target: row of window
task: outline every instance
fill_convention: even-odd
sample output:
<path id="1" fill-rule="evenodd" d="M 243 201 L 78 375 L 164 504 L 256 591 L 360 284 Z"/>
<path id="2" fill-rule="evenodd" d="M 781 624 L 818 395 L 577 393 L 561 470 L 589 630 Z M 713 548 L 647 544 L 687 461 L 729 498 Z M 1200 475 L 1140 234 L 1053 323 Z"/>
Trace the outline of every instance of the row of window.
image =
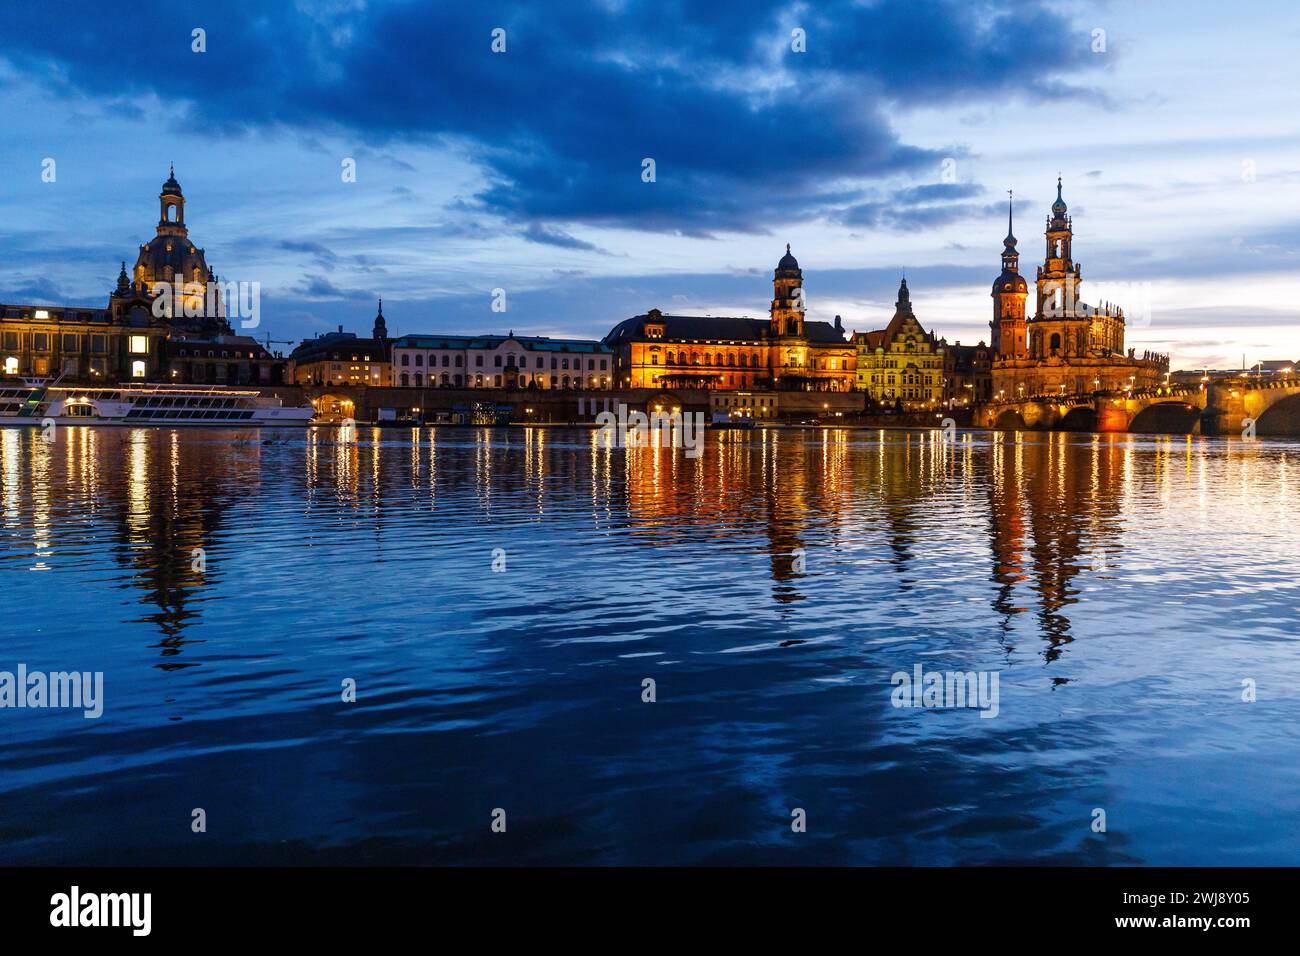
<path id="1" fill-rule="evenodd" d="M 666 354 L 666 365 L 678 364 L 689 365 L 722 366 L 760 367 L 760 356 L 756 353 L 740 353 L 738 364 L 736 354 L 711 353 L 682 352 L 678 353 L 670 350 Z M 651 365 L 659 365 L 658 349 L 651 349 Z"/>
<path id="2" fill-rule="evenodd" d="M 904 361 L 919 368 L 938 369 L 942 366 L 938 359 L 919 359 L 913 358 L 905 359 L 883 359 L 873 363 L 870 356 L 865 356 L 860 363 L 860 367 L 870 367 L 892 369 L 899 368 Z"/>
<path id="3" fill-rule="evenodd" d="M 911 384 L 937 386 L 938 382 L 934 377 L 917 374 L 904 374 L 900 376 L 893 374 L 875 374 L 870 377 L 871 382 L 875 384 L 887 384 L 891 385 L 900 384 L 911 385 Z"/>
<path id="4" fill-rule="evenodd" d="M 157 396 L 140 399 L 136 403 L 136 407 L 151 408 L 206 408 L 221 409 L 236 408 L 240 406 L 241 400 L 237 398 Z"/>
<path id="5" fill-rule="evenodd" d="M 749 407 L 754 405 L 756 399 L 746 396 L 744 397 L 718 397 L 713 399 L 713 403 L 717 406 L 724 407 Z M 769 398 L 758 398 L 757 402 L 760 407 L 766 407 L 769 403 Z M 771 401 L 775 404 L 775 400 Z"/>
<path id="6" fill-rule="evenodd" d="M 520 356 L 518 366 L 514 354 L 503 356 L 499 354 L 493 356 L 495 367 L 516 368 L 524 369 L 528 367 L 527 356 Z M 425 353 L 414 353 L 412 363 L 412 353 L 399 351 L 399 364 L 403 367 L 422 367 L 425 362 Z M 463 367 L 463 356 L 459 354 L 454 356 L 444 353 L 441 357 L 441 367 Z M 570 366 L 570 359 L 566 357 L 550 356 L 550 368 L 568 370 Z M 598 362 L 600 371 L 606 371 L 608 359 L 603 357 L 599 359 L 587 358 L 587 370 L 596 371 Z M 535 369 L 545 369 L 545 357 L 535 356 Z M 484 367 L 484 355 L 475 354 L 474 367 Z M 576 370 L 582 370 L 582 359 L 574 356 L 572 368 Z M 428 366 L 435 367 L 438 363 L 439 355 L 429 355 Z"/>
<path id="7" fill-rule="evenodd" d="M 251 419 L 255 413 L 250 410 L 197 411 L 168 409 L 150 409 L 132 408 L 125 417 L 129 419 L 178 420 L 244 420 Z"/>
<path id="8" fill-rule="evenodd" d="M 197 358 L 204 357 L 203 351 L 195 348 L 192 352 L 192 356 Z M 180 349 L 176 354 L 180 357 L 188 357 L 190 353 L 185 349 Z M 220 357 L 224 358 L 228 358 L 232 357 L 231 353 L 225 349 L 220 352 Z M 207 350 L 206 357 L 212 358 L 217 356 L 215 350 Z M 244 353 L 237 352 L 232 356 L 237 359 L 244 359 Z M 246 354 L 249 360 L 255 360 L 255 353 L 250 353 Z"/>
<path id="9" fill-rule="evenodd" d="M 19 351 L 24 347 L 24 343 L 30 343 L 31 350 L 39 352 L 53 351 L 56 344 L 63 353 L 80 351 L 82 335 L 74 333 L 61 333 L 4 331 L 2 346 L 6 351 Z M 106 354 L 108 337 L 104 334 L 89 334 L 89 350 L 91 354 Z M 143 335 L 129 335 L 129 349 L 132 354 L 148 354 L 148 337 Z"/>
<path id="10" fill-rule="evenodd" d="M 432 373 L 427 378 L 428 387 L 442 386 L 447 387 L 462 387 L 467 380 L 472 387 L 503 387 L 503 376 L 478 374 L 468 377 L 457 374 L 442 373 L 439 377 Z M 567 375 L 560 376 L 554 375 L 549 377 L 551 388 L 583 387 L 583 377 L 579 374 L 571 377 Z M 401 386 L 425 387 L 425 381 L 421 372 L 410 373 L 402 372 L 398 380 Z M 602 379 L 594 375 L 587 379 L 587 388 L 598 388 L 602 386 Z M 539 386 L 545 387 L 547 379 L 546 375 L 534 375 L 531 381 Z M 527 386 L 530 381 L 527 375 L 521 374 L 518 379 L 519 386 Z M 604 378 L 604 383 L 608 384 L 608 378 Z"/>
<path id="11" fill-rule="evenodd" d="M 691 365 L 711 367 L 737 367 L 737 355 L 733 353 L 692 353 L 668 351 L 665 356 L 667 365 Z M 812 359 L 809 368 L 826 370 L 850 370 L 850 361 L 833 358 Z M 761 367 L 760 355 L 742 353 L 738 355 L 740 367 Z M 792 368 L 802 367 L 798 356 L 787 356 L 783 363 L 783 367 Z M 650 354 L 650 365 L 659 365 L 658 349 L 651 349 Z"/>

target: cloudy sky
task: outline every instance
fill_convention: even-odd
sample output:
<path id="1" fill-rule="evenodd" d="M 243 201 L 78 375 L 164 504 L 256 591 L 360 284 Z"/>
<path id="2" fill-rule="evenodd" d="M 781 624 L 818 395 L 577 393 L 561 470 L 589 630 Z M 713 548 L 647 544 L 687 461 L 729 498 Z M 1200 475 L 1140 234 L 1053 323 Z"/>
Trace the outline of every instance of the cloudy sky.
<path id="1" fill-rule="evenodd" d="M 1058 172 L 1073 219 L 1086 299 L 1117 301 L 1131 314 L 1129 346 L 1173 352 L 1175 367 L 1234 366 L 1262 359 L 1300 359 L 1300 8 L 1291 3 L 832 2 L 458 2 L 211 3 L 199 14 L 171 0 L 140 0 L 113 12 L 82 4 L 6 4 L 0 15 L 0 302 L 103 305 L 121 261 L 154 234 L 159 188 L 174 160 L 192 237 L 224 280 L 262 283 L 262 328 L 275 339 L 298 339 L 338 325 L 365 332 L 381 295 L 391 332 L 503 331 L 600 337 L 622 318 L 651 309 L 702 314 L 766 314 L 774 265 L 790 242 L 803 267 L 811 316 L 862 330 L 884 326 L 904 271 L 920 318 L 951 341 L 985 340 L 1011 188 L 1023 266 L 1031 281 Z M 495 288 L 506 289 L 507 313 L 491 311 Z M 505 29 L 505 53 L 492 52 L 493 29 Z M 791 49 L 794 29 L 805 31 L 806 53 Z M 206 52 L 193 52 L 195 28 L 205 30 Z M 655 182 L 643 182 L 644 159 L 655 161 Z M 356 182 L 341 174 L 355 160 Z"/>

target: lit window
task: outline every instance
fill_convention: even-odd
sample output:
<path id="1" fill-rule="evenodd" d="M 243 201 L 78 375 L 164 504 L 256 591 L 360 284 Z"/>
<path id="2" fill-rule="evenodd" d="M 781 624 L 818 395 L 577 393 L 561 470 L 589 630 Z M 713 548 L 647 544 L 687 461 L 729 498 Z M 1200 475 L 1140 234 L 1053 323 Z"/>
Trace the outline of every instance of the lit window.
<path id="1" fill-rule="evenodd" d="M 11 356 L 5 359 L 4 367 L 6 374 L 13 375 L 17 374 L 18 368 L 18 358 Z"/>
<path id="2" fill-rule="evenodd" d="M 145 363 L 140 360 L 132 361 L 132 378 L 145 378 Z"/>
<path id="3" fill-rule="evenodd" d="M 131 335 L 129 343 L 130 352 L 133 354 L 147 354 L 148 350 L 148 341 L 147 336 L 141 335 Z M 142 366 L 144 363 L 135 363 Z"/>

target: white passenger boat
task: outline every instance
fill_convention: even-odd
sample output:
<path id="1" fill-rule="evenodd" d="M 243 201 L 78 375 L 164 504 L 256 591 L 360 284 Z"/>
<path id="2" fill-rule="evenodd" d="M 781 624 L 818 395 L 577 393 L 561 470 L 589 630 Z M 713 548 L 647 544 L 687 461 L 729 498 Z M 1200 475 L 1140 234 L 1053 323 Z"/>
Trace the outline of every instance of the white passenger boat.
<path id="1" fill-rule="evenodd" d="M 302 426 L 308 424 L 314 413 L 312 406 L 285 406 L 277 396 L 263 396 L 258 390 L 210 386 L 158 384 L 137 384 L 113 386 L 84 386 L 49 384 L 28 380 L 22 383 L 0 381 L 0 425 L 43 425 L 51 421 L 63 425 L 192 426 L 226 427 L 239 426 Z"/>

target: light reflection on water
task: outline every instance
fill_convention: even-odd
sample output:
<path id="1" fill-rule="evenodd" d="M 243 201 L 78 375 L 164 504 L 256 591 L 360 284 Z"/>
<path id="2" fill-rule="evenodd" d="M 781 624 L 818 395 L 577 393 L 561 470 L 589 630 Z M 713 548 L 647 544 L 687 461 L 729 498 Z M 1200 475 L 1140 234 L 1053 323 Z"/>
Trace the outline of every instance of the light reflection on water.
<path id="1" fill-rule="evenodd" d="M 98 722 L 69 711 L 0 709 L 0 861 L 24 863 L 453 862 L 772 863 L 1296 863 L 1300 838 L 1291 818 L 1298 789 L 1296 444 L 1121 436 L 965 433 L 946 445 L 938 432 L 795 430 L 711 433 L 701 459 L 668 448 L 612 449 L 589 430 L 364 430 L 349 444 L 327 429 L 298 433 L 63 428 L 51 446 L 34 430 L 0 429 L 0 669 L 103 670 L 107 702 Z M 894 709 L 889 676 L 920 662 L 926 669 L 999 671 L 1001 712 Z M 207 810 L 209 833 L 190 833 L 191 808 Z M 508 810 L 507 835 L 489 833 L 494 807 Z M 808 833 L 790 833 L 791 808 L 807 810 Z M 339 702 L 343 679 L 357 680 L 357 703 Z M 657 703 L 641 703 L 643 678 L 657 681 Z M 1107 810 L 1108 833 L 1089 830 L 1096 807 Z M 1257 681 L 1259 701 L 1241 702 L 1242 680 Z M 505 550 L 506 571 L 491 571 L 496 548 Z"/>

